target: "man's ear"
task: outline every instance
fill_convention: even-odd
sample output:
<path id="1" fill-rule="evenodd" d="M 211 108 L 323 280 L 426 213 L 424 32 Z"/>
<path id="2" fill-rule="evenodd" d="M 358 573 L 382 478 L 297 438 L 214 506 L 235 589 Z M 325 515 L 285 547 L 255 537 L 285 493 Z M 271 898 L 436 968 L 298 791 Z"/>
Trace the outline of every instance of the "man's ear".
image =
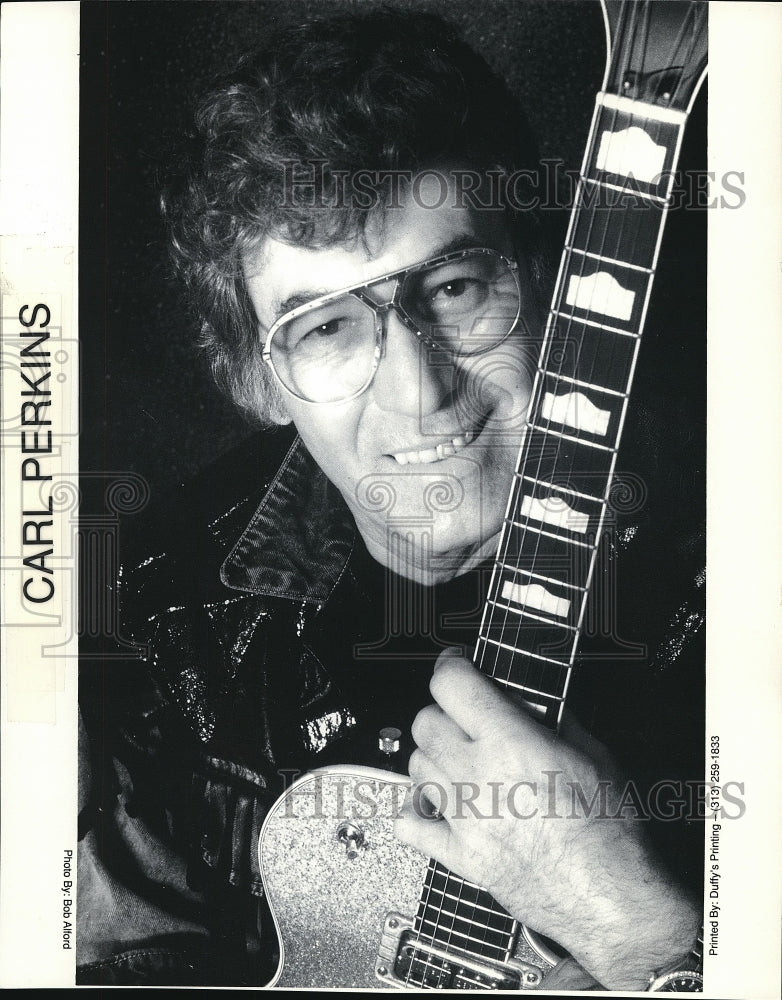
<path id="1" fill-rule="evenodd" d="M 292 423 L 292 418 L 281 409 L 279 411 L 275 410 L 269 414 L 270 419 L 275 425 L 284 426 Z"/>
<path id="2" fill-rule="evenodd" d="M 283 426 L 290 424 L 292 419 L 287 409 L 282 393 L 277 385 L 272 384 L 269 388 L 269 396 L 268 419 L 276 425 Z"/>

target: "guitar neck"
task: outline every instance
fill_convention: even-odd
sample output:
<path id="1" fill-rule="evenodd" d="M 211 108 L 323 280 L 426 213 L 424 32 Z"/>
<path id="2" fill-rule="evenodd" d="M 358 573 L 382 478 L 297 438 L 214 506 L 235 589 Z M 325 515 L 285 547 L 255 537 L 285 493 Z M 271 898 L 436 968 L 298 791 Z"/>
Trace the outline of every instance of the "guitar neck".
<path id="1" fill-rule="evenodd" d="M 597 97 L 589 139 L 534 380 L 526 428 L 474 657 L 477 666 L 504 686 L 513 688 L 546 725 L 556 729 L 561 719 L 609 499 L 613 475 L 673 183 L 687 113 L 601 92 Z"/>

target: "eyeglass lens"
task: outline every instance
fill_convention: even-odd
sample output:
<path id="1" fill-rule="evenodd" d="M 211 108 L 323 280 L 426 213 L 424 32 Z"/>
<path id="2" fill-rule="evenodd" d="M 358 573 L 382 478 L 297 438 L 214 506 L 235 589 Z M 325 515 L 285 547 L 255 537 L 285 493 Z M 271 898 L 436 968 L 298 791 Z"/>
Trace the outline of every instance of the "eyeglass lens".
<path id="1" fill-rule="evenodd" d="M 516 276 L 503 258 L 487 253 L 475 253 L 413 270 L 404 276 L 397 300 L 397 307 L 429 342 L 435 342 L 455 355 L 473 355 L 494 347 L 507 337 L 517 320 L 519 309 L 519 291 Z M 276 331 L 270 346 L 272 362 L 279 378 L 296 395 L 313 402 L 334 402 L 355 396 L 370 381 L 376 365 L 377 331 L 376 311 L 353 294 L 347 294 L 309 310 L 285 323 Z"/>

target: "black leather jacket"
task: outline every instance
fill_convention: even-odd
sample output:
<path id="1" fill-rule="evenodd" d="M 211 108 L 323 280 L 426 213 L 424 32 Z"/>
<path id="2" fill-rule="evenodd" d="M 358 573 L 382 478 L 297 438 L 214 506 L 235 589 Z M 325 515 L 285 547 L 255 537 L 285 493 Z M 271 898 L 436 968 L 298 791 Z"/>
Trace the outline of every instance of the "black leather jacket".
<path id="1" fill-rule="evenodd" d="M 379 604 L 367 583 L 366 555 L 346 505 L 297 440 L 287 429 L 251 439 L 149 516 L 136 544 L 123 537 L 119 585 L 123 637 L 139 645 L 140 659 L 82 668 L 81 697 L 85 734 L 80 755 L 82 810 L 79 867 L 78 982 L 94 984 L 165 983 L 261 984 L 275 971 L 275 939 L 263 904 L 256 843 L 265 812 L 293 773 L 337 760 L 359 760 L 371 745 L 377 719 L 369 693 L 376 678 L 394 679 L 393 655 L 360 674 L 345 666 Z M 571 701 L 579 715 L 642 783 L 660 776 L 702 778 L 703 610 L 703 533 L 685 527 L 678 511 L 664 513 L 669 498 L 625 497 L 626 517 L 619 517 L 608 543 L 603 571 L 622 625 L 585 636 Z M 677 874 L 698 884 L 701 826 L 660 824 L 660 843 L 676 857 Z M 406 692 L 411 704 L 425 697 L 426 668 Z"/>

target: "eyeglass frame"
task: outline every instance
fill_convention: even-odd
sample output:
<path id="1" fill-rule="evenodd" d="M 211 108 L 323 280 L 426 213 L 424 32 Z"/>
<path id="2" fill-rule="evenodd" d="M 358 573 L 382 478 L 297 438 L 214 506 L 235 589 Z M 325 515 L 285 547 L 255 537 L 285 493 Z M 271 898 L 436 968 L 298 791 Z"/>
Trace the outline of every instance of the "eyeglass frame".
<path id="1" fill-rule="evenodd" d="M 305 403 L 316 406 L 350 402 L 367 391 L 374 379 L 383 356 L 387 334 L 386 314 L 392 309 L 403 324 L 423 343 L 431 348 L 444 351 L 454 356 L 460 356 L 458 352 L 422 333 L 413 319 L 404 310 L 398 300 L 406 275 L 427 268 L 441 265 L 476 254 L 494 257 L 502 261 L 514 276 L 518 298 L 517 312 L 507 332 L 500 340 L 481 349 L 461 356 L 476 357 L 496 348 L 506 340 L 516 328 L 522 312 L 522 297 L 518 262 L 491 247 L 477 246 L 447 253 L 317 297 L 283 314 L 270 327 L 261 352 L 261 359 L 268 364 L 278 382 L 286 392 Z M 351 395 L 337 400 L 312 400 L 302 396 L 287 386 L 276 370 L 271 354 L 271 344 L 275 333 L 290 321 L 346 295 L 352 295 L 373 312 L 375 324 L 375 346 L 371 370 L 365 383 Z M 395 288 L 389 301 L 379 304 L 363 291 L 388 281 L 395 281 Z"/>

